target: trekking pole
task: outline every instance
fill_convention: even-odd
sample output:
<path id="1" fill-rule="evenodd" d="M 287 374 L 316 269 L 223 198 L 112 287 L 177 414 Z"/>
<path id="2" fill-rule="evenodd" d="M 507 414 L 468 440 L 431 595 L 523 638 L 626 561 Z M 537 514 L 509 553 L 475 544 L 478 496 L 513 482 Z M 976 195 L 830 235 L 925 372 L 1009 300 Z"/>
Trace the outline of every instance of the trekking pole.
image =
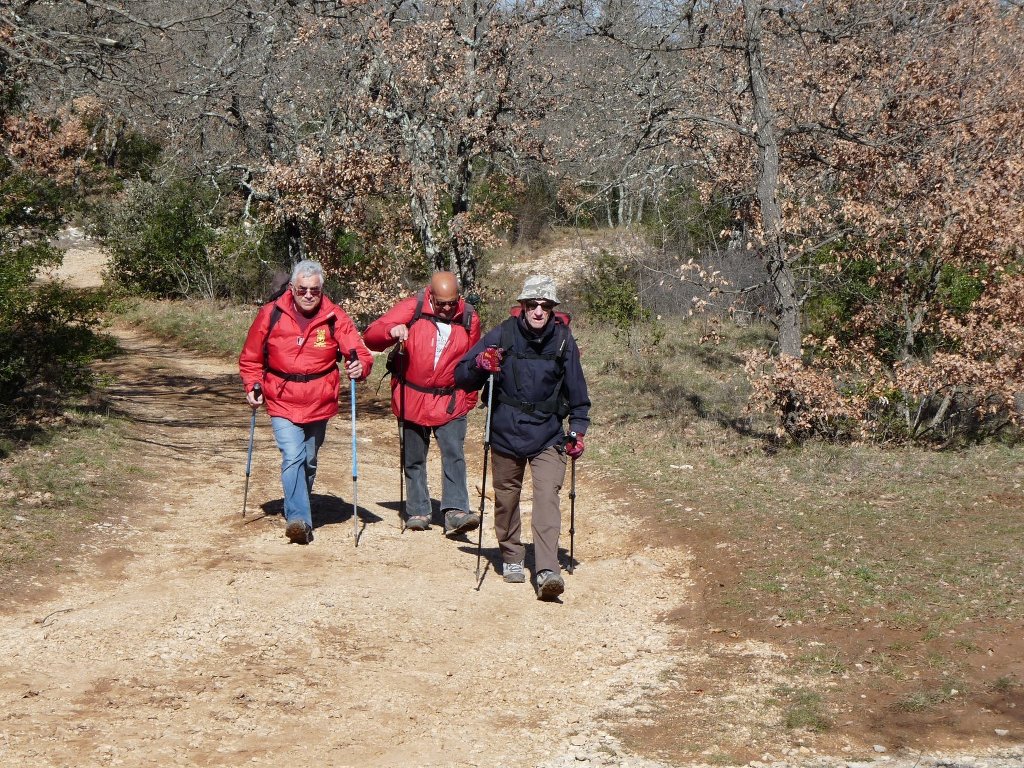
<path id="1" fill-rule="evenodd" d="M 484 518 L 486 499 L 486 485 L 488 456 L 489 452 L 491 417 L 493 406 L 494 373 L 490 373 L 488 379 L 487 410 L 483 443 L 484 445 L 483 474 L 481 486 L 480 514 L 480 522 L 478 530 L 476 573 L 477 584 L 475 590 L 480 591 L 482 579 L 480 575 L 480 566 L 482 550 L 482 534 L 484 526 Z"/>
<path id="2" fill-rule="evenodd" d="M 571 457 L 571 478 L 569 498 L 570 500 L 570 527 L 569 531 L 570 537 L 569 558 L 567 570 L 569 574 L 572 574 L 574 569 L 574 545 L 575 523 L 576 476 L 576 457 Z M 571 437 L 575 437 L 575 433 L 571 433 Z"/>
<path id="3" fill-rule="evenodd" d="M 358 524 L 357 479 L 358 481 L 356 417 L 356 383 L 355 379 L 350 378 L 351 429 L 352 435 L 352 470 L 353 492 L 353 518 L 354 544 L 357 548 L 359 535 Z M 356 350 L 352 348 L 349 353 L 349 362 L 354 362 L 358 359 Z"/>
<path id="4" fill-rule="evenodd" d="M 254 443 L 254 435 L 258 406 L 252 406 L 252 411 L 247 459 L 245 473 L 245 488 L 244 492 L 242 516 L 244 521 L 246 513 L 247 496 L 251 471 L 251 466 Z M 262 392 L 261 385 L 258 383 L 253 386 L 252 391 L 254 395 L 254 399 L 259 400 Z"/>
<path id="5" fill-rule="evenodd" d="M 401 359 L 404 354 L 404 342 L 399 342 L 398 356 L 400 361 L 398 370 L 399 392 L 399 417 L 398 421 L 399 433 L 400 455 L 400 509 L 401 533 L 405 532 L 407 519 L 404 492 L 405 443 L 404 434 L 405 408 L 405 373 Z"/>

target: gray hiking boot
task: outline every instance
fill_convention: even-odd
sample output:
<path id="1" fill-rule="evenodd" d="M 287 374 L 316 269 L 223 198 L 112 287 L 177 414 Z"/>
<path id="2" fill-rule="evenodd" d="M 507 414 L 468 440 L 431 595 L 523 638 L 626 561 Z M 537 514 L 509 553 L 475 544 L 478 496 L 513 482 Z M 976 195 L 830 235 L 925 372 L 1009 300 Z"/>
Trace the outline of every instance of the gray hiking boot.
<path id="1" fill-rule="evenodd" d="M 302 544 L 309 544 L 313 539 L 312 528 L 302 521 L 298 520 L 293 520 L 286 525 L 285 533 L 286 537 L 293 543 Z"/>
<path id="2" fill-rule="evenodd" d="M 444 527 L 445 525 L 445 535 L 453 535 L 468 532 L 476 529 L 480 523 L 480 517 L 476 513 L 455 509 L 450 509 L 445 512 Z"/>
<path id="3" fill-rule="evenodd" d="M 406 528 L 415 531 L 424 531 L 428 529 L 430 524 L 430 517 L 423 515 L 425 516 L 411 516 L 406 521 Z"/>
<path id="4" fill-rule="evenodd" d="M 512 563 L 503 563 L 503 567 L 502 572 L 504 581 L 510 583 L 525 583 L 525 574 L 523 562 L 514 562 Z"/>
<path id="5" fill-rule="evenodd" d="M 563 593 L 565 586 L 563 578 L 560 574 L 550 570 L 542 570 L 537 575 L 537 590 L 539 599 L 546 600 L 552 599 Z"/>

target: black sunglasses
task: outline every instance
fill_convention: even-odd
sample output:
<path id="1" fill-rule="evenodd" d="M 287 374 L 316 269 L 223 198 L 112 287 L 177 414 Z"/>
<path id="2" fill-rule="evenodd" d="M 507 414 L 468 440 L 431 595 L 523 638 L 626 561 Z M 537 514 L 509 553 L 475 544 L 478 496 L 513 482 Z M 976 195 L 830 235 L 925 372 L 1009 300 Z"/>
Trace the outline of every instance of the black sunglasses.
<path id="1" fill-rule="evenodd" d="M 555 305 L 552 303 L 533 300 L 526 300 L 521 303 L 526 310 L 531 311 L 539 307 L 546 312 L 551 312 Z"/>
<path id="2" fill-rule="evenodd" d="M 308 294 L 313 297 L 317 297 L 321 295 L 322 291 L 321 287 L 308 287 L 292 286 L 297 295 Z"/>
<path id="3" fill-rule="evenodd" d="M 435 299 L 431 299 L 434 305 L 439 308 L 453 308 L 457 306 L 459 300 L 457 299 L 449 301 L 439 301 Z"/>

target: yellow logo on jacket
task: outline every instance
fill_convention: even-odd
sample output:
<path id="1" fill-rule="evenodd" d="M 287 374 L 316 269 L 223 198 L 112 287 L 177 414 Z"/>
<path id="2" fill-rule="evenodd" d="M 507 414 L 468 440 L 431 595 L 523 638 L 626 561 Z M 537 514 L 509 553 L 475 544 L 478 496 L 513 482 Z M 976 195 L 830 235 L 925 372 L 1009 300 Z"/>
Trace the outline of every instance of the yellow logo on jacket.
<path id="1" fill-rule="evenodd" d="M 323 348 L 327 346 L 327 333 L 326 329 L 318 329 L 316 333 L 316 338 L 314 342 L 314 347 L 319 348 Z"/>

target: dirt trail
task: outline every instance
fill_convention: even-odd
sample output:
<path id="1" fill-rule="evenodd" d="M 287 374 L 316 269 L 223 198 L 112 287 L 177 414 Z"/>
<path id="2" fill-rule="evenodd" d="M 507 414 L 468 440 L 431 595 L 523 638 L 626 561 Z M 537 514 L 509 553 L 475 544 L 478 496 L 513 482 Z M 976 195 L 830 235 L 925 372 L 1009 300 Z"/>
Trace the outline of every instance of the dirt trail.
<path id="1" fill-rule="evenodd" d="M 560 604 L 537 601 L 530 584 L 506 585 L 495 571 L 496 549 L 489 516 L 483 539 L 487 572 L 477 592 L 475 539 L 447 540 L 437 526 L 421 534 L 399 528 L 395 422 L 369 384 L 360 385 L 358 492 L 363 529 L 355 548 L 352 523 L 351 436 L 347 408 L 330 425 L 316 486 L 315 542 L 307 547 L 287 544 L 280 514 L 279 460 L 265 412 L 259 415 L 247 521 L 241 513 L 249 419 L 233 365 L 195 357 L 122 328 L 116 332 L 128 354 L 103 366 L 115 382 L 110 392 L 115 410 L 130 420 L 139 500 L 104 528 L 97 554 L 85 552 L 51 596 L 18 605 L 0 599 L 0 765 L 210 765 L 263 764 L 303 766 L 533 766 L 598 751 L 618 765 L 653 765 L 624 755 L 605 729 L 642 713 L 644 697 L 669 684 L 677 639 L 658 617 L 688 599 L 687 553 L 651 548 L 632 536 L 629 513 L 588 477 L 585 459 L 579 466 L 576 553 L 580 561 Z M 471 483 L 480 479 L 482 411 L 472 414 L 468 448 Z M 439 488 L 438 458 L 431 454 L 432 488 Z"/>

